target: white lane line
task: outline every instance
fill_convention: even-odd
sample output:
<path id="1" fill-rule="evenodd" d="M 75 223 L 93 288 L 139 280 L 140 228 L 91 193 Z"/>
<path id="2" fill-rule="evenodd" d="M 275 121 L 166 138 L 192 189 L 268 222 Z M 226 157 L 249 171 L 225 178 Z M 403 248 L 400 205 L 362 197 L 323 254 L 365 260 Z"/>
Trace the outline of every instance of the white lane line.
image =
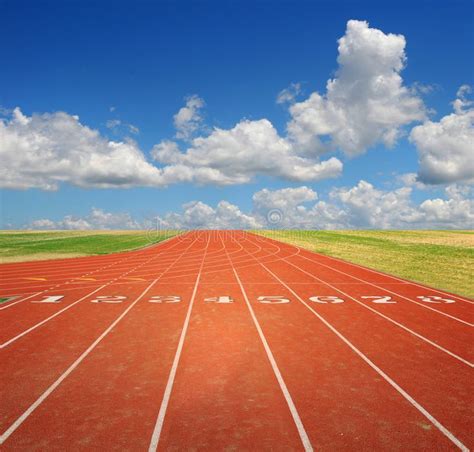
<path id="1" fill-rule="evenodd" d="M 391 378 L 356 347 L 341 333 L 334 327 L 316 311 L 310 306 L 294 291 L 287 285 L 276 275 L 263 264 L 261 264 L 271 275 L 285 287 L 308 309 L 335 334 L 361 358 L 365 362 L 374 370 L 416 409 L 424 416 L 444 435 L 463 452 L 469 452 L 469 449 L 458 439 L 432 415 L 412 397 Z"/>
<path id="2" fill-rule="evenodd" d="M 296 245 L 292 245 L 286 242 L 269 238 L 264 236 L 259 236 L 256 234 L 252 234 L 259 238 L 263 238 L 264 240 L 275 241 L 278 243 L 282 243 L 297 248 L 310 254 L 318 257 L 327 258 L 334 261 L 359 268 L 369 272 L 384 276 L 404 283 L 420 287 L 424 289 L 428 289 L 440 294 L 448 296 L 453 297 L 462 301 L 470 304 L 474 304 L 474 301 L 466 299 L 466 298 L 428 286 L 424 285 L 411 281 L 386 273 L 361 265 L 331 256 L 313 252 L 310 250 Z M 319 263 L 311 259 L 307 259 L 315 263 Z"/>
<path id="3" fill-rule="evenodd" d="M 5 306 L 0 307 L 0 310 L 6 309 L 21 302 L 25 301 L 33 297 L 47 292 L 55 289 L 60 286 L 67 285 L 73 282 L 77 277 L 75 278 L 70 278 L 65 281 L 49 287 L 28 297 L 9 304 Z M 134 257 L 138 254 L 143 254 L 141 253 L 150 247 L 145 247 L 144 249 L 135 251 L 131 251 L 132 255 L 127 256 L 123 259 L 115 260 L 110 264 L 99 268 L 95 270 L 92 270 L 87 273 L 83 274 L 78 277 L 85 277 L 106 269 L 125 261 L 130 259 Z M 179 237 L 181 238 L 185 235 L 177 235 L 163 241 L 159 242 L 156 246 L 169 241 L 173 239 Z M 169 248 L 164 249 L 166 250 L 158 250 L 158 254 L 162 254 L 163 251 L 167 251 Z M 148 259 L 145 263 L 149 262 L 152 259 Z M 176 244 L 169 247 L 172 248 L 177 245 Z"/>
<path id="4" fill-rule="evenodd" d="M 474 364 L 466 360 L 436 343 L 400 323 L 358 300 L 354 297 L 341 290 L 329 283 L 306 271 L 293 263 L 283 259 L 287 263 L 296 268 L 300 271 L 310 276 L 315 280 L 331 288 L 349 298 L 358 304 L 394 324 L 418 338 L 424 341 L 443 352 L 460 361 L 472 368 Z"/>
<path id="5" fill-rule="evenodd" d="M 301 254 L 298 256 L 309 261 L 316 265 L 319 265 L 330 269 L 334 271 L 350 277 L 363 283 L 377 288 L 378 289 L 385 291 L 400 298 L 404 299 L 410 302 L 432 311 L 436 313 L 447 317 L 471 327 L 474 326 L 473 324 L 464 320 L 449 314 L 438 310 L 426 305 L 393 291 L 378 285 L 374 283 L 369 282 L 345 272 L 342 271 L 328 265 L 320 263 L 308 258 Z"/>
<path id="6" fill-rule="evenodd" d="M 417 301 L 378 285 L 354 276 L 349 273 L 342 271 L 328 265 L 319 262 L 314 260 L 307 257 L 302 254 L 299 254 L 300 257 L 307 260 L 315 265 L 319 265 L 327 268 L 331 270 L 344 275 L 368 285 L 372 286 L 390 293 L 417 305 L 421 306 L 421 307 L 432 311 L 436 313 L 447 317 L 471 327 L 474 326 L 473 324 L 464 320 L 449 314 L 438 310 Z M 275 242 L 288 247 L 309 252 L 308 250 L 304 250 L 303 248 L 292 245 L 285 242 Z M 284 258 L 287 259 L 294 256 L 288 256 Z M 274 246 L 279 248 L 279 246 L 273 245 Z M 435 290 L 433 289 L 427 288 L 430 290 Z M 269 239 L 265 240 L 274 241 Z"/>
<path id="7" fill-rule="evenodd" d="M 0 445 L 4 443 L 33 412 L 67 377 L 70 373 L 74 371 L 78 366 L 94 349 L 113 329 L 125 316 L 146 294 L 161 277 L 184 255 L 191 245 L 184 251 L 184 252 L 141 293 L 129 307 L 124 310 L 118 317 L 71 365 L 31 406 L 0 436 Z"/>
<path id="8" fill-rule="evenodd" d="M 0 307 L 0 310 L 3 310 L 8 308 L 21 302 L 25 301 L 38 295 L 44 292 L 38 292 L 29 296 L 13 302 L 4 306 Z"/>
<path id="9" fill-rule="evenodd" d="M 231 266 L 253 321 L 263 345 L 272 368 L 288 406 L 305 451 L 313 451 L 313 448 L 307 433 L 294 403 L 271 350 L 248 298 L 247 294 L 244 288 L 236 270 L 230 258 L 228 259 Z"/>
<path id="10" fill-rule="evenodd" d="M 0 350 L 6 347 L 27 334 L 33 331 L 54 318 L 72 307 L 78 303 L 92 295 L 107 286 L 107 284 L 103 285 L 74 302 L 50 316 L 41 321 L 14 337 L 8 340 L 2 344 L 0 344 Z"/>
<path id="11" fill-rule="evenodd" d="M 78 366 L 89 354 L 110 332 L 123 318 L 148 291 L 156 282 L 160 278 L 157 278 L 150 284 L 128 308 L 103 332 L 80 356 L 34 403 L 0 436 L 0 445 L 4 443 L 8 438 L 31 414 L 63 381 L 67 378 L 69 374 L 75 370 Z"/>
<path id="12" fill-rule="evenodd" d="M 159 443 L 162 429 L 166 413 L 178 366 L 190 320 L 191 313 L 194 303 L 201 275 L 204 262 L 207 252 L 210 240 L 208 234 L 208 239 L 196 281 L 194 287 L 187 312 L 179 340 L 178 345 L 167 382 L 162 401 L 155 426 L 152 435 L 149 447 L 149 452 L 155 452 Z"/>
<path id="13" fill-rule="evenodd" d="M 156 259 L 161 253 L 153 256 L 146 261 L 109 281 L 105 284 L 99 287 L 72 303 L 43 320 L 41 321 L 0 345 L 0 350 L 10 345 L 17 340 L 33 331 L 77 304 L 102 289 L 108 286 L 114 284 L 118 280 L 124 277 L 130 273 L 140 268 L 150 262 Z M 174 247 L 181 242 L 177 242 L 177 243 L 171 246 L 168 250 Z M 44 292 L 40 292 L 36 295 L 43 293 Z"/>
<path id="14" fill-rule="evenodd" d="M 50 266 L 51 263 L 60 265 L 67 264 L 67 268 L 72 270 L 78 270 L 89 268 L 95 264 L 108 264 L 113 265 L 135 257 L 139 258 L 147 252 L 154 251 L 149 249 L 154 247 L 158 248 L 163 244 L 175 239 L 183 240 L 187 233 L 182 233 L 168 238 L 159 242 L 148 245 L 138 249 L 119 252 L 101 256 L 96 255 L 73 258 L 53 259 L 45 261 L 40 261 L 35 263 L 35 261 L 28 261 L 13 263 L 8 263 L 0 264 L 1 274 L 4 276 L 24 272 L 31 273 L 31 271 L 41 271 L 42 268 Z M 18 265 L 24 268 L 18 269 L 4 268 L 10 265 Z M 117 261 L 117 254 L 121 255 L 125 254 L 125 257 Z M 48 269 L 48 272 L 60 272 L 63 270 L 52 270 Z M 89 261 L 90 262 L 76 262 L 81 259 Z M 39 266 L 39 270 L 35 269 Z M 35 264 L 34 266 L 30 264 Z"/>

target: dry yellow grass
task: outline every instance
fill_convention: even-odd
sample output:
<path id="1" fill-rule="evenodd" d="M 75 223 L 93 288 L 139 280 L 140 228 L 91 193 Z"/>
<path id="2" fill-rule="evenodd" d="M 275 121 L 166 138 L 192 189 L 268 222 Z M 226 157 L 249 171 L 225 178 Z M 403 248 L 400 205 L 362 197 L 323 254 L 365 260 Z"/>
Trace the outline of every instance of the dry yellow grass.
<path id="1" fill-rule="evenodd" d="M 264 235 L 300 246 L 322 254 L 336 257 L 404 278 L 463 295 L 474 298 L 474 231 L 345 231 L 255 231 Z"/>

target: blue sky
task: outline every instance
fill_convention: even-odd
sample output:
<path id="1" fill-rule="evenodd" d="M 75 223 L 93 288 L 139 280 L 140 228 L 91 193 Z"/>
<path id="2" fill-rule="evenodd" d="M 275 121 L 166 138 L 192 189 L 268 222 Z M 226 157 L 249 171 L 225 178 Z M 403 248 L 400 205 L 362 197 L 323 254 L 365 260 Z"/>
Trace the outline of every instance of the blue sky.
<path id="1" fill-rule="evenodd" d="M 69 227 L 64 217 L 82 218 L 94 227 L 121 227 L 124 217 L 141 226 L 143 219 L 158 215 L 171 224 L 206 221 L 214 227 L 251 226 L 241 215 L 246 215 L 265 227 L 265 211 L 273 203 L 287 210 L 288 226 L 298 225 L 298 206 L 315 210 L 315 203 L 323 201 L 341 212 L 337 219 L 321 206 L 304 220 L 316 227 L 467 227 L 474 217 L 459 214 L 472 208 L 471 177 L 463 170 L 433 170 L 433 159 L 466 168 L 462 159 L 469 159 L 465 142 L 473 137 L 468 88 L 458 95 L 464 103 L 454 128 L 442 127 L 436 139 L 450 144 L 441 149 L 430 147 L 430 129 L 419 130 L 419 137 L 409 139 L 413 127 L 428 123 L 440 124 L 443 118 L 451 115 L 459 87 L 473 84 L 473 3 L 469 1 L 435 2 L 393 2 L 268 1 L 58 2 L 4 1 L 0 2 L 0 43 L 4 65 L 0 73 L 0 102 L 6 127 L 0 143 L 8 161 L 25 151 L 20 170 L 12 163 L 13 182 L 2 188 L 2 227 Z M 344 164 L 336 177 L 305 177 L 285 174 L 278 168 L 273 171 L 251 170 L 246 181 L 225 185 L 208 179 L 160 184 L 126 183 L 127 188 L 118 188 L 109 182 L 116 174 L 104 176 L 109 188 L 97 188 L 97 184 L 78 183 L 78 177 L 42 171 L 48 166 L 37 154 L 49 153 L 48 144 L 40 144 L 30 156 L 18 143 L 14 149 L 9 137 L 25 132 L 31 138 L 32 131 L 12 129 L 12 110 L 19 106 L 24 117 L 42 116 L 41 134 L 50 133 L 46 115 L 61 112 L 78 116 L 81 125 L 99 132 L 101 139 L 119 143 L 130 137 L 146 160 L 159 169 L 168 163 L 152 160 L 151 149 L 164 140 L 174 140 L 183 154 L 195 146 L 191 139 L 210 137 L 215 127 L 227 131 L 244 121 L 268 120 L 282 139 L 295 140 L 286 130 L 295 115 L 290 113 L 291 105 L 304 102 L 314 92 L 326 97 L 326 83 L 340 74 L 338 40 L 348 33 L 348 20 L 368 21 L 367 29 L 404 36 L 406 44 L 400 57 L 406 58 L 403 70 L 393 70 L 402 77 L 401 86 L 422 103 L 417 111 L 403 112 L 405 118 L 394 125 L 399 135 L 391 148 L 379 138 L 354 154 L 334 137 L 346 127 L 343 122 L 327 136 L 336 143 L 328 152 L 292 144 L 290 152 L 317 164 L 332 157 Z M 177 130 L 173 118 L 193 95 L 205 103 L 198 111 L 197 127 L 186 141 L 175 137 Z M 382 210 L 383 222 L 361 210 L 360 202 L 366 195 Z M 298 82 L 300 94 L 289 103 L 276 103 L 279 92 Z M 239 213 L 224 221 L 216 206 L 223 200 L 239 209 Z M 95 223 L 92 207 L 119 217 L 109 223 Z M 67 160 L 69 148 L 55 130 L 54 150 Z M 450 139 L 461 121 L 468 138 L 459 143 Z M 255 202 L 253 195 L 265 189 L 271 190 L 273 201 Z M 194 220 L 183 220 L 182 204 L 199 201 L 190 207 Z M 398 193 L 390 208 L 390 194 L 402 187 L 410 190 L 409 196 Z M 281 190 L 307 188 L 303 198 Z M 392 211 L 398 205 L 408 219 L 401 221 Z M 356 67 L 359 54 L 354 50 L 348 68 Z M 46 179 L 60 181 L 54 189 L 45 189 Z M 422 210 L 424 217 L 413 219 L 425 200 L 430 202 Z M 24 171 L 29 164 L 35 171 L 34 177 Z M 424 156 L 426 168 L 420 168 L 419 159 Z M 359 186 L 360 180 L 369 183 L 372 188 Z M 324 143 L 327 134 L 317 134 Z M 253 149 L 244 159 L 251 160 Z M 87 148 L 78 152 L 96 152 Z M 171 211 L 181 217 L 169 217 Z M 114 127 L 111 121 L 122 122 Z"/>

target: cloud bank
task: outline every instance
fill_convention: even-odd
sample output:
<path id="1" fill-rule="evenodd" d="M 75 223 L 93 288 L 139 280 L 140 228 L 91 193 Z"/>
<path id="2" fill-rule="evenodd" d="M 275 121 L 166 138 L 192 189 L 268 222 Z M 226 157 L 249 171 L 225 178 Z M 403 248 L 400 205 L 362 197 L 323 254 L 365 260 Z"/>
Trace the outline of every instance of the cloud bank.
<path id="1" fill-rule="evenodd" d="M 56 222 L 49 219 L 39 219 L 26 226 L 35 229 L 145 229 L 156 224 L 163 228 L 194 229 L 256 229 L 260 228 L 297 229 L 353 229 L 362 228 L 385 229 L 470 229 L 474 221 L 474 204 L 472 187 L 453 184 L 445 188 L 443 197 L 428 199 L 418 204 L 412 201 L 412 188 L 405 186 L 392 190 L 383 190 L 375 187 L 367 181 L 362 180 L 353 187 L 332 189 L 325 199 L 321 199 L 315 191 L 305 186 L 275 190 L 262 189 L 253 195 L 253 209 L 249 212 L 244 212 L 237 206 L 222 200 L 214 207 L 200 201 L 194 201 L 184 204 L 180 212 L 170 212 L 153 220 L 136 221 L 128 213 L 108 213 L 96 208 L 86 217 L 67 216 Z M 277 212 L 276 221 L 273 214 Z"/>
<path id="2" fill-rule="evenodd" d="M 11 118 L 0 120 L 0 155 L 4 163 L 1 182 L 7 188 L 39 188 L 53 191 L 62 183 L 95 188 L 126 188 L 136 186 L 162 187 L 178 183 L 188 183 L 221 185 L 247 183 L 262 175 L 293 181 L 312 182 L 341 176 L 343 163 L 335 156 L 322 160 L 320 154 L 338 149 L 351 156 L 362 153 L 378 143 L 392 146 L 407 124 L 425 119 L 425 109 L 420 97 L 404 86 L 401 74 L 405 61 L 405 38 L 400 35 L 386 34 L 362 21 L 350 20 L 343 37 L 339 41 L 338 69 L 335 78 L 328 81 L 325 95 L 313 92 L 305 101 L 294 103 L 301 90 L 301 84 L 293 84 L 278 95 L 277 102 L 289 105 L 290 118 L 286 135 L 280 135 L 269 119 L 242 120 L 229 129 L 214 128 L 210 133 L 198 136 L 206 130 L 203 125 L 204 100 L 196 95 L 189 96 L 173 118 L 176 135 L 184 149 L 176 141 L 164 140 L 154 146 L 150 154 L 155 163 L 150 161 L 134 140 L 112 141 L 80 122 L 78 117 L 62 112 L 35 114 L 29 117 L 16 108 Z M 109 120 L 106 126 L 112 131 L 120 128 L 134 134 L 139 130 L 118 120 Z"/>

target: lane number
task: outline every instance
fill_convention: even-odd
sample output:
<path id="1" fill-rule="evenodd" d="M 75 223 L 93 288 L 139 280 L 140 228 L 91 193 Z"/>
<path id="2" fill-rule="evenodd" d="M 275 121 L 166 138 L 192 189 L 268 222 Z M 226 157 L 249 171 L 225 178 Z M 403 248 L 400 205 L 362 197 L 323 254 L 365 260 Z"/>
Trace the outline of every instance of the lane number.
<path id="1" fill-rule="evenodd" d="M 437 296 L 418 296 L 415 298 L 417 298 L 421 301 L 429 303 L 439 303 L 437 304 L 444 303 L 446 304 L 455 303 L 455 301 L 451 299 L 448 299 Z"/>
<path id="2" fill-rule="evenodd" d="M 205 298 L 204 301 L 209 303 L 210 302 L 214 303 L 227 304 L 232 303 L 235 301 L 229 296 L 219 296 L 217 297 L 213 297 Z"/>
<path id="3" fill-rule="evenodd" d="M 94 299 L 90 301 L 93 303 L 101 303 L 116 304 L 121 303 L 128 297 L 119 295 L 111 296 L 105 295 L 103 296 L 98 296 Z"/>
<path id="4" fill-rule="evenodd" d="M 310 301 L 322 304 L 335 304 L 342 303 L 345 301 L 344 300 L 336 296 L 313 296 L 309 298 Z"/>
<path id="5" fill-rule="evenodd" d="M 362 299 L 368 299 L 372 300 L 373 303 L 380 304 L 396 304 L 397 302 L 393 300 L 392 300 L 391 296 L 361 296 Z"/>
<path id="6" fill-rule="evenodd" d="M 56 296 L 44 296 L 42 300 L 31 301 L 33 302 L 31 303 L 58 303 L 65 297 L 62 295 L 58 295 Z"/>
<path id="7" fill-rule="evenodd" d="M 285 304 L 290 302 L 290 300 L 282 296 L 258 296 L 257 301 L 263 304 Z"/>
<path id="8" fill-rule="evenodd" d="M 152 296 L 148 301 L 151 303 L 177 303 L 181 302 L 181 297 L 179 296 L 171 295 L 167 296 L 157 295 L 156 296 Z"/>

